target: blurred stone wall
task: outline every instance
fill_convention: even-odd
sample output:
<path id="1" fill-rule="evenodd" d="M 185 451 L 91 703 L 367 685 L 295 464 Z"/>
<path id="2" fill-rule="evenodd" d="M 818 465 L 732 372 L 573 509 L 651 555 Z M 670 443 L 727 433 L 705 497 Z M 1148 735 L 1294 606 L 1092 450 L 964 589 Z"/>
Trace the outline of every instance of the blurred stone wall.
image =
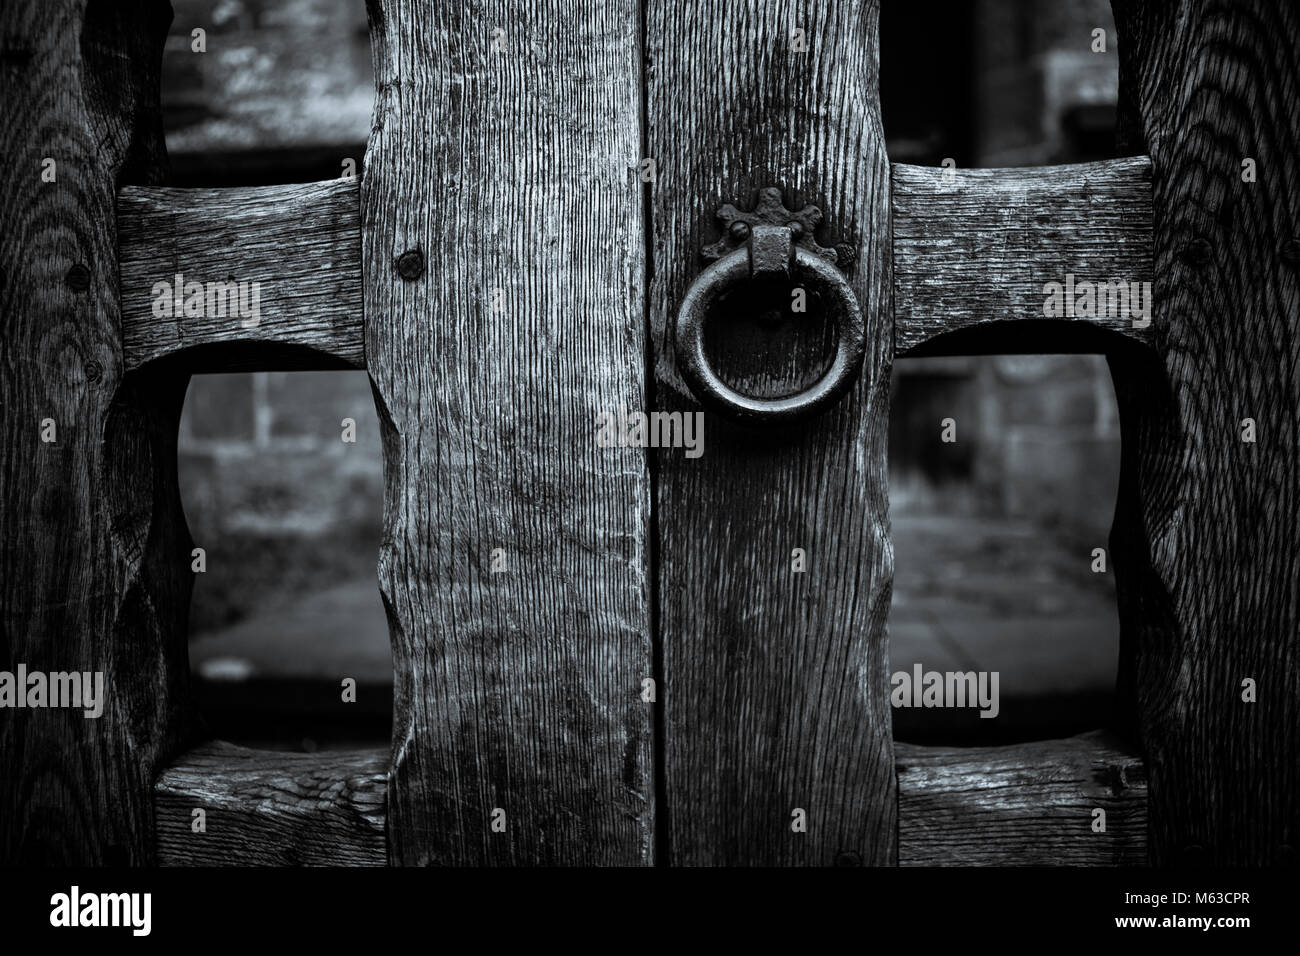
<path id="1" fill-rule="evenodd" d="M 371 501 L 382 492 L 381 452 L 378 425 L 366 373 L 348 372 L 276 372 L 203 375 L 192 378 L 183 415 L 180 439 L 188 518 L 218 533 L 320 534 L 337 525 L 375 524 Z M 343 442 L 342 420 L 350 418 L 356 422 L 356 443 Z"/>
<path id="2" fill-rule="evenodd" d="M 976 162 L 980 167 L 1007 167 L 1084 161 L 1111 156 L 1118 80 L 1114 24 L 1109 0 L 977 0 L 975 11 Z M 1097 29 L 1106 30 L 1106 52 L 1093 52 L 1093 33 Z"/>
<path id="3" fill-rule="evenodd" d="M 187 394 L 179 440 L 179 471 L 186 517 L 196 544 L 206 549 L 207 570 L 197 583 L 191 618 L 192 634 L 231 624 L 255 610 L 270 610 L 300 594 L 374 576 L 382 521 L 383 476 L 379 426 L 366 373 L 357 371 L 244 373 L 193 376 Z M 343 441 L 343 419 L 355 420 L 355 443 Z"/>
<path id="4" fill-rule="evenodd" d="M 342 158 L 354 158 L 359 166 L 370 124 L 374 95 L 368 24 L 364 0 L 172 0 L 173 20 L 163 54 L 162 108 L 168 148 L 175 175 L 184 180 L 196 173 L 215 179 L 242 175 L 255 175 L 261 184 L 292 181 L 305 162 L 321 162 L 312 179 L 339 176 Z M 196 28 L 204 31 L 205 52 L 194 52 Z"/>

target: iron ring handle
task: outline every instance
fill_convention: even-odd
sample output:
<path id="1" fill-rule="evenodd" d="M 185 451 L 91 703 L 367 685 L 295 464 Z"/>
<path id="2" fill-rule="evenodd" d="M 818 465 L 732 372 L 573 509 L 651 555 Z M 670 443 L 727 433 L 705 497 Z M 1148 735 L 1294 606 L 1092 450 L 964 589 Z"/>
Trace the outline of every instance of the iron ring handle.
<path id="1" fill-rule="evenodd" d="M 698 400 L 709 409 L 733 420 L 751 424 L 787 424 L 809 418 L 836 404 L 851 387 L 861 368 L 865 347 L 865 325 L 857 299 L 844 277 L 827 259 L 795 245 L 791 265 L 792 278 L 799 275 L 825 294 L 837 325 L 838 341 L 833 363 L 813 386 L 793 395 L 776 398 L 759 398 L 741 394 L 724 383 L 712 368 L 705 354 L 703 329 L 705 319 L 726 291 L 750 279 L 754 272 L 749 248 L 736 249 L 706 268 L 690 286 L 680 308 L 674 329 L 676 359 L 684 380 Z"/>

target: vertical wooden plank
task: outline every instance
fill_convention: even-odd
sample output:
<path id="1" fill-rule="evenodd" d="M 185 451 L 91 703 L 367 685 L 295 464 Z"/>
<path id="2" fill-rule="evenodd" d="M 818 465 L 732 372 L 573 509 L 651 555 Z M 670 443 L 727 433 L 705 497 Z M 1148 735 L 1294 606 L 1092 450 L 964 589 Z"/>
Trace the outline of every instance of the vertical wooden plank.
<path id="1" fill-rule="evenodd" d="M 700 247 L 718 237 L 715 210 L 724 201 L 749 204 L 755 191 L 770 184 L 786 189 L 786 206 L 817 204 L 825 214 L 821 244 L 841 243 L 856 254 L 847 271 L 868 323 L 866 357 L 860 380 L 842 404 L 796 431 L 742 430 L 708 415 L 703 456 L 688 459 L 679 448 L 657 454 L 663 680 L 666 851 L 674 864 L 893 864 L 896 800 L 886 662 L 885 626 L 892 576 L 886 489 L 888 389 L 891 360 L 889 178 L 878 109 L 877 2 L 776 0 L 755 5 L 715 0 L 687 6 L 667 0 L 648 0 L 646 29 L 648 144 L 659 171 L 651 202 L 654 257 L 650 309 L 655 361 L 655 409 L 697 410 L 676 369 L 669 329 L 688 286 L 701 269 Z M 811 323 L 783 348 L 759 331 L 717 359 L 725 375 L 754 394 L 774 395 L 807 381 L 828 344 Z M 791 573 L 794 548 L 806 549 L 808 571 Z M 792 832 L 793 810 L 806 811 L 807 833 Z"/>
<path id="2" fill-rule="evenodd" d="M 644 451 L 597 447 L 597 414 L 640 405 L 644 378 L 644 271 L 637 114 L 639 70 L 636 5 L 630 0 L 490 0 L 479 5 L 381 0 L 370 5 L 378 99 L 362 187 L 363 271 L 367 360 L 383 425 L 387 490 L 379 575 L 392 633 L 396 671 L 393 763 L 388 794 L 389 856 L 394 864 L 636 864 L 650 861 L 653 800 L 648 706 L 639 695 L 652 667 L 644 571 L 649 475 Z M 491 829 L 497 809 L 504 811 L 504 833 Z"/>
<path id="3" fill-rule="evenodd" d="M 190 547 L 176 484 L 176 432 L 187 377 L 154 370 L 125 375 L 120 331 L 114 200 L 118 183 L 157 183 L 165 162 L 158 119 L 158 67 L 170 13 L 166 3 L 16 0 L 0 11 L 0 70 L 4 73 L 7 107 L 0 116 L 0 153 L 7 174 L 0 180 L 0 294 L 4 326 L 0 350 L 0 670 L 104 674 L 102 715 L 88 719 L 81 708 L 0 709 L 0 748 L 7 772 L 0 774 L 0 862 L 8 864 L 145 864 L 154 859 L 152 805 L 153 769 L 175 749 L 181 733 Z M 42 442 L 42 422 L 52 419 L 55 441 Z M 42 180 L 46 158 L 54 161 L 54 181 Z"/>
<path id="4" fill-rule="evenodd" d="M 1300 832 L 1300 471 L 1300 182 L 1295 170 L 1300 144 L 1300 8 L 1284 0 L 1228 3 L 1201 0 L 1114 2 L 1121 63 L 1121 114 L 1128 148 L 1149 153 L 1153 167 L 1156 363 L 1120 358 L 1112 362 L 1123 422 L 1123 472 L 1113 542 L 1122 618 L 1121 679 L 1135 703 L 1134 719 L 1146 752 L 1150 784 L 1150 847 L 1154 864 L 1257 865 L 1292 861 Z M 1242 181 L 1245 158 L 1254 159 L 1256 181 Z M 1243 442 L 1243 419 L 1255 422 L 1255 442 Z M 1242 700 L 1246 679 L 1256 682 L 1255 703 Z"/>

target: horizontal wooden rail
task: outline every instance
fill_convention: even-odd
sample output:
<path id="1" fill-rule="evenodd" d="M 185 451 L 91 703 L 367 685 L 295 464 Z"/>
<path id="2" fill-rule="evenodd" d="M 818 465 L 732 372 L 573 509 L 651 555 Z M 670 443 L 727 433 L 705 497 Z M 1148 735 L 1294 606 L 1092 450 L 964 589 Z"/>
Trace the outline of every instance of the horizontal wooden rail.
<path id="1" fill-rule="evenodd" d="M 229 348 L 200 350 L 186 362 L 191 371 L 256 369 L 365 367 L 357 181 L 341 179 L 318 183 L 231 189 L 124 188 L 118 200 L 124 352 L 128 369 L 199 345 L 223 345 Z M 1071 312 L 1082 312 L 1083 283 L 1108 284 L 1093 309 L 1105 313 L 1113 283 L 1147 283 L 1140 304 L 1150 309 L 1152 220 L 1149 159 L 1140 157 L 1077 165 L 1016 169 L 949 170 L 896 164 L 892 167 L 895 346 L 899 355 L 928 344 L 927 353 L 943 350 L 932 341 L 945 333 L 1006 320 L 1047 320 L 1049 327 L 1021 327 L 988 344 L 991 349 L 1014 351 L 1074 351 L 1098 347 L 1085 337 L 1065 338 L 1045 310 L 1048 283 L 1062 284 L 1062 309 L 1072 281 Z M 1152 342 L 1154 325 L 1128 313 L 1120 315 L 1064 315 L 1059 318 L 1112 331 L 1142 343 Z M 205 294 L 201 314 L 176 314 L 176 276 L 202 285 Z M 235 313 L 233 284 L 258 282 L 257 320 Z M 224 295 L 232 296 L 224 315 L 216 315 Z M 169 315 L 161 298 L 173 297 Z M 968 354 L 966 342 L 953 347 Z"/>
<path id="2" fill-rule="evenodd" d="M 365 365 L 360 260 L 359 192 L 356 180 L 340 179 L 316 183 L 221 189 L 124 188 L 117 195 L 123 348 L 127 370 L 193 348 L 184 363 L 189 371 L 361 368 Z"/>
<path id="3" fill-rule="evenodd" d="M 995 747 L 928 747 L 895 744 L 899 794 L 899 865 L 1141 865 L 1146 863 L 1146 779 L 1142 760 L 1108 733 L 1099 731 L 1068 739 Z M 388 749 L 297 754 L 250 750 L 217 741 L 188 752 L 163 773 L 156 784 L 158 856 L 162 865 L 385 865 L 385 803 Z M 1094 832 L 1094 810 L 1105 809 L 1105 832 Z M 205 832 L 194 833 L 194 809 L 205 811 Z"/>
<path id="4" fill-rule="evenodd" d="M 310 866 L 323 865 L 386 865 L 385 798 L 390 755 L 387 748 L 303 754 L 250 750 L 222 742 L 210 742 L 187 753 L 162 773 L 155 786 L 158 859 L 161 865 Z M 204 832 L 194 831 L 196 808 L 205 811 Z"/>
<path id="5" fill-rule="evenodd" d="M 998 329 L 998 337 L 986 337 L 988 351 L 1033 352 L 1071 352 L 1098 349 L 1096 336 L 1063 334 L 1062 322 L 1085 323 L 1147 344 L 1153 341 L 1154 317 L 1146 328 L 1134 327 L 1133 315 L 1088 316 L 1084 284 L 1123 283 L 1126 293 L 1132 283 L 1146 283 L 1143 304 L 1149 310 L 1152 278 L 1152 201 L 1150 163 L 1146 156 L 1083 164 L 1019 169 L 948 169 L 897 164 L 892 165 L 895 349 L 899 356 L 944 334 L 992 322 L 1040 320 L 1047 324 Z M 1045 315 L 1048 283 L 1061 283 L 1063 307 L 1067 283 L 1074 283 L 1068 316 Z M 953 344 L 946 354 L 972 354 L 971 339 Z M 943 343 L 932 343 L 925 354 L 945 354 Z"/>
<path id="6" fill-rule="evenodd" d="M 996 747 L 957 748 L 895 744 L 899 791 L 899 865 L 1146 865 L 1147 787 L 1143 761 L 1110 735 L 1099 731 L 1072 738 Z M 1105 832 L 1093 831 L 1095 808 L 1105 810 Z"/>

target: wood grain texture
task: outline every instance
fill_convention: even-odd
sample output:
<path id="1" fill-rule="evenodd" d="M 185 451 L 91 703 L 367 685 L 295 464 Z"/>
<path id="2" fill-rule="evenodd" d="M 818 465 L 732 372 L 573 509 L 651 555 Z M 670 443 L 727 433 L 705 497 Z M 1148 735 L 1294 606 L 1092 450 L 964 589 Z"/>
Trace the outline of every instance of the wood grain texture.
<path id="1" fill-rule="evenodd" d="M 1135 705 L 1132 717 L 1144 748 L 1150 782 L 1150 836 L 1152 863 L 1238 865 L 1294 864 L 1300 833 L 1300 420 L 1300 178 L 1295 159 L 1300 152 L 1300 7 L 1288 2 L 1161 2 L 1114 3 L 1120 58 L 1120 111 L 1127 149 L 1148 153 L 1153 165 L 1157 356 L 1152 362 L 1112 360 L 1123 429 L 1123 469 L 1112 543 L 1121 618 L 1121 686 Z M 1257 182 L 1242 182 L 1242 160 L 1256 161 Z M 1244 418 L 1255 419 L 1257 442 L 1242 442 Z M 1257 702 L 1241 700 L 1246 678 L 1257 682 Z"/>
<path id="2" fill-rule="evenodd" d="M 1081 283 L 1147 283 L 1144 301 L 1149 307 L 1152 276 L 1150 166 L 1145 156 L 1082 164 L 1035 168 L 954 170 L 897 164 L 892 167 L 894 308 L 896 349 L 899 354 L 930 343 L 926 355 L 943 351 L 944 343 L 931 341 L 946 333 L 992 323 L 1034 321 L 1035 325 L 1004 329 L 1006 342 L 1017 352 L 1055 352 L 1095 349 L 1094 340 L 1062 328 L 1062 323 L 1087 323 L 1145 343 L 1153 340 L 1152 327 L 1134 329 L 1132 316 L 1047 318 L 1044 314 L 1046 283 L 1066 283 L 1068 273 Z"/>
<path id="3" fill-rule="evenodd" d="M 161 865 L 219 866 L 383 866 L 386 861 L 384 811 L 388 758 L 387 748 L 306 754 L 251 750 L 223 742 L 210 742 L 185 753 L 159 776 L 155 787 L 158 861 Z M 203 809 L 205 832 L 193 832 L 195 809 Z"/>
<path id="4" fill-rule="evenodd" d="M 152 785 L 156 764 L 174 752 L 187 730 L 185 622 L 191 583 L 188 538 L 176 483 L 176 434 L 187 378 L 175 373 L 127 374 L 120 336 L 114 202 L 120 182 L 157 182 L 166 166 L 158 117 L 158 63 L 170 13 L 166 4 L 18 0 L 0 6 L 0 68 L 5 78 L 6 108 L 0 116 L 0 156 L 8 173 L 0 183 L 0 315 L 0 670 L 103 672 L 106 699 L 101 717 L 87 720 L 79 710 L 45 708 L 0 710 L 0 865 L 148 864 L 154 857 Z M 42 182 L 43 159 L 55 160 L 56 181 Z M 42 420 L 52 419 L 56 441 L 42 442 Z"/>
<path id="5" fill-rule="evenodd" d="M 497 0 L 475 5 L 380 0 L 369 5 L 378 97 L 361 192 L 367 355 L 383 433 L 387 490 L 379 575 L 395 651 L 394 747 L 388 801 L 390 863 L 399 864 L 640 864 L 652 860 L 653 782 L 649 705 L 640 701 L 641 681 L 652 673 L 645 570 L 649 470 L 644 450 L 597 447 L 597 414 L 640 406 L 644 377 L 644 266 L 636 102 L 640 75 L 635 2 Z M 404 277 L 394 263 L 417 249 L 425 265 Z M 493 810 L 504 810 L 505 832 L 491 830 Z M 503 570 L 492 572 L 492 550 L 502 548 Z"/>
<path id="6" fill-rule="evenodd" d="M 128 370 L 182 351 L 188 371 L 364 368 L 364 351 L 360 259 L 361 251 L 357 180 L 341 179 L 315 183 L 249 188 L 208 189 L 126 188 L 118 197 L 123 349 Z M 258 283 L 258 314 L 246 320 L 227 306 L 221 316 L 206 307 L 204 316 L 154 315 L 157 282 L 175 286 L 178 272 L 187 283 Z M 251 284 L 244 302 L 252 307 Z"/>
<path id="7" fill-rule="evenodd" d="M 653 0 L 646 5 L 648 150 L 659 171 L 651 191 L 653 268 L 650 303 L 655 375 L 654 409 L 697 410 L 676 369 L 669 329 L 688 286 L 701 269 L 700 248 L 718 237 L 714 210 L 725 201 L 749 208 L 759 187 L 783 187 L 787 206 L 816 203 L 826 216 L 817 241 L 857 251 L 846 269 L 867 321 L 866 360 L 859 380 L 842 403 L 797 431 L 743 430 L 708 415 L 703 456 L 688 460 L 680 448 L 657 452 L 660 603 L 666 850 L 672 864 L 892 864 L 895 860 L 895 792 L 884 631 L 893 573 L 886 486 L 886 444 L 892 333 L 890 314 L 889 174 L 878 112 L 876 2 L 706 2 L 690 6 Z M 716 351 L 720 374 L 756 395 L 795 390 L 827 354 L 824 318 L 811 305 L 806 321 L 753 330 L 753 315 L 742 309 L 717 325 L 746 331 Z M 806 549 L 808 571 L 791 573 L 793 548 Z M 792 50 L 792 27 L 805 30 L 807 53 Z M 807 833 L 791 831 L 795 808 L 807 813 Z"/>
<path id="8" fill-rule="evenodd" d="M 1146 864 L 1147 788 L 1142 760 L 1106 732 L 1095 732 L 1072 738 L 996 747 L 951 748 L 896 744 L 899 797 L 899 865 L 937 866 L 1034 865 L 1063 866 L 1138 865 Z M 1106 832 L 1093 832 L 1094 810 L 1104 809 Z"/>

